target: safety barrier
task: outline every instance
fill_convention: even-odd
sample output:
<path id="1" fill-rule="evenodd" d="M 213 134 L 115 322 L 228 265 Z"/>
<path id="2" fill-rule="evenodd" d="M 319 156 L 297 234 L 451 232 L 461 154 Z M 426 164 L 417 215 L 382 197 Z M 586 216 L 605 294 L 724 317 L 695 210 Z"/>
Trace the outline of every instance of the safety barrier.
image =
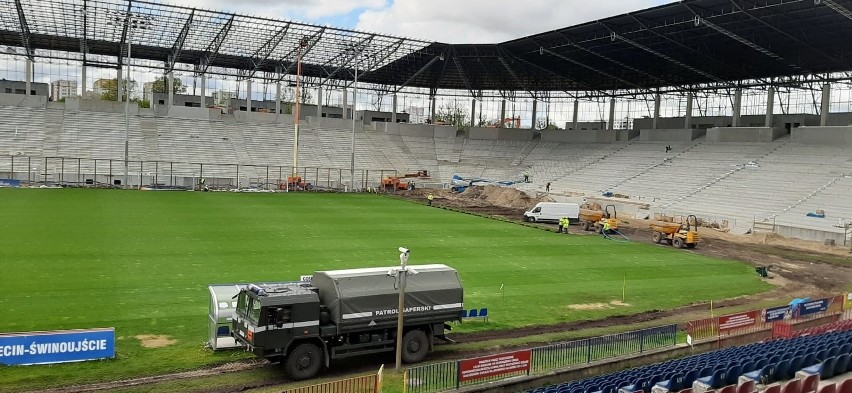
<path id="1" fill-rule="evenodd" d="M 561 343 L 539 347 L 528 350 L 505 353 L 479 358 L 437 363 L 409 368 L 405 372 L 405 391 L 413 393 L 426 393 L 456 389 L 460 387 L 508 378 L 514 376 L 548 372 L 557 369 L 579 364 L 585 364 L 600 360 L 644 352 L 649 350 L 675 346 L 677 342 L 677 324 L 663 326 Z"/>
<path id="2" fill-rule="evenodd" d="M 367 375 L 334 381 L 284 390 L 282 393 L 379 393 L 382 391 L 383 369 L 383 365 L 376 374 Z"/>
<path id="3" fill-rule="evenodd" d="M 792 329 L 801 328 L 833 322 L 840 318 L 844 311 L 844 304 L 849 296 L 840 295 L 827 298 L 814 300 L 804 300 L 794 304 L 757 310 L 752 310 L 687 322 L 687 332 L 692 340 L 697 341 L 710 339 L 717 340 L 719 348 L 742 344 L 738 337 L 748 335 L 752 336 L 756 333 L 764 334 L 766 339 L 776 336 L 783 336 L 789 333 L 783 325 L 774 326 L 779 323 L 790 325 Z"/>

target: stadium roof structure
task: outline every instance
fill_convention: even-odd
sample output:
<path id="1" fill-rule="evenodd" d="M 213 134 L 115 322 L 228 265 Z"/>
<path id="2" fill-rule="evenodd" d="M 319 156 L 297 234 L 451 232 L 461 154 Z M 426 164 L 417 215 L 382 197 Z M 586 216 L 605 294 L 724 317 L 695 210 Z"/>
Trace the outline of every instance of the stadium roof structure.
<path id="1" fill-rule="evenodd" d="M 772 78 L 823 75 L 852 70 L 852 0 L 687 0 L 494 44 L 447 44 L 309 24 L 135 0 L 0 0 L 0 45 L 23 48 L 28 57 L 56 57 L 61 52 L 90 66 L 120 67 L 129 41 L 132 45 L 132 57 L 162 62 L 165 72 L 181 64 L 190 64 L 194 72 L 280 80 L 295 71 L 295 61 L 301 47 L 304 75 L 329 83 L 353 81 L 357 61 L 361 81 L 386 86 L 466 90 L 475 95 L 480 91 L 554 92 L 652 91 L 659 88 L 702 85 L 731 86 L 744 82 L 758 85 Z"/>

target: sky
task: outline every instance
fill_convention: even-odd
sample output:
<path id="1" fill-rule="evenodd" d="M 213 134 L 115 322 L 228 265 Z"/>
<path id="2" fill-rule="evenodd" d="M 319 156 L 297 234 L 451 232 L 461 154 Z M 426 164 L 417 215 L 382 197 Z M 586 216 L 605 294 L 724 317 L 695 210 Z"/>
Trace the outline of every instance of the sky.
<path id="1" fill-rule="evenodd" d="M 302 22 L 449 43 L 497 43 L 532 34 L 574 25 L 672 2 L 671 0 L 500 0 L 239 0 L 162 0 L 167 3 L 199 8 Z"/>

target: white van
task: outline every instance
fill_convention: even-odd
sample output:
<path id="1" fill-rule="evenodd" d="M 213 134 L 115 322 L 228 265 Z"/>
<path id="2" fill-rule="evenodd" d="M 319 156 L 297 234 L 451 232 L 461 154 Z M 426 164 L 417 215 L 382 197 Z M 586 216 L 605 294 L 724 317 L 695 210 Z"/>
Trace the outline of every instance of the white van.
<path id="1" fill-rule="evenodd" d="M 540 202 L 531 209 L 524 213 L 524 220 L 530 222 L 558 222 L 559 219 L 563 217 L 568 217 L 571 222 L 577 222 L 579 219 L 579 214 L 580 208 L 579 204 L 573 203 Z"/>

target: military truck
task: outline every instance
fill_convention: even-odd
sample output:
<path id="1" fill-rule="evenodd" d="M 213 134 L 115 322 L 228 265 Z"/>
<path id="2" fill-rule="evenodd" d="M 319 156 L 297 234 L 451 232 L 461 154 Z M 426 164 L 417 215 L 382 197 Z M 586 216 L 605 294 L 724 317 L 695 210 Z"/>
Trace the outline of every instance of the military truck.
<path id="1" fill-rule="evenodd" d="M 274 362 L 281 362 L 288 377 L 296 381 L 311 378 L 322 369 L 330 366 L 332 360 L 367 354 L 396 351 L 399 291 L 397 268 L 387 267 L 314 272 L 310 282 L 296 283 L 250 285 L 240 291 L 231 331 L 237 342 L 256 355 Z M 460 320 L 463 307 L 463 290 L 457 271 L 445 265 L 434 264 L 408 267 L 417 274 L 409 273 L 406 279 L 402 353 L 402 360 L 407 363 L 420 362 L 433 347 L 433 338 L 447 339 L 445 334 L 452 329 L 448 322 Z"/>

